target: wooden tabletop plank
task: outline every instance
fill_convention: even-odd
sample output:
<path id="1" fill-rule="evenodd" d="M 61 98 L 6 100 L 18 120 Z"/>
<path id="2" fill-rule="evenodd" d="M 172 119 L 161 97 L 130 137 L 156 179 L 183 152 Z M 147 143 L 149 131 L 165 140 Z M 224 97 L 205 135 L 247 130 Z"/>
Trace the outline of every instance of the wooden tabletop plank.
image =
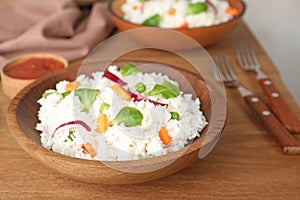
<path id="1" fill-rule="evenodd" d="M 88 198 L 111 199 L 300 199 L 300 156 L 284 156 L 277 144 L 273 141 L 250 111 L 236 90 L 226 89 L 228 99 L 228 122 L 220 139 L 214 149 L 207 157 L 184 170 L 178 173 L 162 179 L 146 183 L 131 185 L 106 185 L 92 184 L 75 181 L 64 177 L 49 170 L 33 159 L 18 145 L 8 129 L 6 122 L 6 111 L 10 100 L 4 96 L 2 89 L 0 89 L 0 171 L 0 199 L 27 199 L 32 198 L 36 199 L 55 198 L 77 199 Z M 212 55 L 224 54 L 228 57 L 236 72 L 245 85 L 263 98 L 264 97 L 253 74 L 246 73 L 239 69 L 235 62 L 234 47 L 239 44 L 246 42 L 253 42 L 264 70 L 268 73 L 276 83 L 280 91 L 286 98 L 287 102 L 300 120 L 300 109 L 283 83 L 277 70 L 267 55 L 244 24 L 240 24 L 234 32 L 220 42 L 207 48 L 208 52 Z M 155 60 L 160 53 L 155 52 L 151 57 Z M 169 58 L 165 57 L 165 63 L 172 63 Z M 143 61 L 143 53 L 137 57 Z M 299 135 L 295 136 L 300 139 Z"/>

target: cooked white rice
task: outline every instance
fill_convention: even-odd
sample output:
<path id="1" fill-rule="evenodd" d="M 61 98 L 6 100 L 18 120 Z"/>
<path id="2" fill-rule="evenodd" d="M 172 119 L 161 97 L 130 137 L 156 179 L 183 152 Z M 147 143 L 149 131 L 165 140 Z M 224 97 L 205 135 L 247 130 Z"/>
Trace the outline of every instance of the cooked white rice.
<path id="1" fill-rule="evenodd" d="M 194 0 L 190 1 L 184 0 L 153 0 L 145 1 L 144 3 L 139 0 L 127 0 L 122 6 L 122 10 L 124 14 L 124 19 L 137 24 L 141 24 L 147 19 L 157 14 L 160 16 L 161 20 L 159 26 L 165 28 L 177 28 L 181 27 L 184 23 L 188 23 L 188 28 L 201 27 L 205 27 L 215 25 L 226 22 L 232 19 L 233 17 L 232 15 L 226 14 L 226 11 L 230 6 L 228 2 L 224 0 L 210 0 L 217 10 L 217 14 L 211 6 L 207 5 L 207 11 L 196 14 L 187 14 L 188 3 L 205 2 L 205 0 Z M 169 14 L 170 9 L 175 10 L 175 13 Z"/>
<path id="2" fill-rule="evenodd" d="M 193 100 L 191 94 L 184 94 L 181 90 L 179 96 L 167 99 L 159 95 L 148 97 L 151 99 L 168 105 L 167 107 L 153 104 L 148 101 L 140 101 L 136 102 L 132 99 L 128 102 L 116 95 L 112 87 L 115 83 L 107 78 L 103 77 L 103 72 L 97 72 L 92 74 L 92 79 L 80 74 L 75 81 L 80 82 L 79 88 L 86 88 L 99 89 L 100 91 L 95 100 L 88 113 L 81 111 L 85 108 L 78 96 L 74 95 L 74 91 L 64 97 L 60 94 L 66 92 L 66 85 L 70 82 L 65 80 L 56 84 L 56 89 L 50 89 L 44 92 L 50 94 L 49 96 L 40 98 L 37 102 L 41 105 L 38 115 L 39 122 L 36 126 L 37 130 L 41 131 L 41 142 L 44 147 L 59 153 L 74 157 L 88 159 L 103 160 L 107 161 L 132 160 L 163 155 L 184 148 L 190 140 L 200 136 L 200 132 L 208 124 L 203 114 L 200 110 L 200 102 L 198 98 Z M 104 102 L 112 106 L 104 111 L 110 121 L 114 119 L 117 113 L 122 107 L 127 106 L 137 108 L 143 115 L 143 120 L 140 126 L 126 127 L 122 124 L 114 124 L 108 127 L 107 132 L 101 133 L 96 131 L 98 124 L 97 119 L 100 114 L 99 110 L 100 106 Z M 178 83 L 170 79 L 165 75 L 153 73 L 139 73 L 136 75 L 123 76 L 116 66 L 110 66 L 109 71 L 128 83 L 124 88 L 135 92 L 135 87 L 136 83 L 141 82 L 145 84 L 147 93 L 156 84 L 160 84 L 165 80 L 170 82 L 179 87 Z M 165 127 L 168 133 L 171 138 L 171 142 L 167 145 L 163 144 L 158 134 L 161 127 Z M 84 126 L 71 124 L 58 128 L 60 125 L 76 120 L 80 120 L 86 123 L 91 129 L 91 131 L 86 130 Z M 93 156 L 83 150 L 82 145 L 89 143 L 97 154 Z M 179 120 L 171 119 L 170 111 L 175 111 L 181 116 Z M 73 134 L 70 139 L 70 129 Z"/>

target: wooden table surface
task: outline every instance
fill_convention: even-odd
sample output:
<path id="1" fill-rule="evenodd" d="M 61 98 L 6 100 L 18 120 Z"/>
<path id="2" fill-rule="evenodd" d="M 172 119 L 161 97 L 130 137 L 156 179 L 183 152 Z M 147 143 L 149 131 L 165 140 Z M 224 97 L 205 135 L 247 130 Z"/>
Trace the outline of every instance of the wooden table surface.
<path id="1" fill-rule="evenodd" d="M 36 199 L 55 198 L 78 199 L 88 198 L 109 199 L 300 199 L 300 156 L 291 156 L 283 155 L 278 145 L 269 136 L 248 108 L 236 90 L 226 88 L 228 104 L 228 121 L 223 133 L 214 149 L 207 157 L 197 162 L 181 172 L 159 180 L 135 185 L 103 185 L 80 182 L 66 178 L 49 170 L 33 159 L 18 145 L 8 129 L 6 122 L 6 113 L 10 100 L 5 96 L 0 88 L 0 182 L 0 199 Z M 300 120 L 300 110 L 282 81 L 280 75 L 268 56 L 243 23 L 241 23 L 234 32 L 218 43 L 206 48 L 210 55 L 224 54 L 228 57 L 236 72 L 246 86 L 265 100 L 266 99 L 258 85 L 254 75 L 239 70 L 235 61 L 234 50 L 235 46 L 244 42 L 252 42 L 259 57 L 260 62 L 267 73 L 276 83 L 281 93 L 285 96 L 288 103 Z M 153 52 L 150 57 L 154 61 L 161 56 L 160 52 Z M 144 54 L 132 56 L 132 59 L 144 59 Z M 171 62 L 167 55 L 162 58 L 166 63 Z M 300 134 L 296 138 L 300 141 Z"/>

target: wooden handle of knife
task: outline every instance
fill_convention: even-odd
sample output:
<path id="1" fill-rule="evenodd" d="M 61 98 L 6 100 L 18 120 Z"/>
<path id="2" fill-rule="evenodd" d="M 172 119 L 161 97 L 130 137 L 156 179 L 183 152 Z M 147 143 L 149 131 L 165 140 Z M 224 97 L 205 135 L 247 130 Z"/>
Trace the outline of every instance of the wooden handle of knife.
<path id="1" fill-rule="evenodd" d="M 275 138 L 280 145 L 282 149 L 285 154 L 300 154 L 300 144 L 294 137 L 291 133 L 286 130 L 280 122 L 264 103 L 256 96 L 254 95 L 250 95 L 244 97 L 245 100 L 255 113 L 256 115 L 262 123 L 267 132 L 273 137 Z"/>
<path id="2" fill-rule="evenodd" d="M 293 133 L 300 133 L 300 123 L 299 121 L 289 107 L 284 99 L 284 98 L 279 92 L 277 88 L 273 82 L 268 78 L 264 78 L 266 79 L 260 79 L 259 82 L 260 85 L 264 91 L 269 101 L 270 106 L 273 111 L 278 118 L 287 130 L 288 130 Z"/>

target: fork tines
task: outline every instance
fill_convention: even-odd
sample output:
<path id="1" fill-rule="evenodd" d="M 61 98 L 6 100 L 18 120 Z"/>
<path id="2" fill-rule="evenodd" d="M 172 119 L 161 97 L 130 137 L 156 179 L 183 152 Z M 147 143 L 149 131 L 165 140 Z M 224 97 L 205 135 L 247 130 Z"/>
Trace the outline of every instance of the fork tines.
<path id="1" fill-rule="evenodd" d="M 238 47 L 236 48 L 236 52 L 237 60 L 240 66 L 245 70 L 253 70 L 253 69 L 257 64 L 258 66 L 258 61 L 255 53 L 254 50 L 253 46 L 250 44 L 246 45 L 244 46 L 246 47 Z"/>
<path id="2" fill-rule="evenodd" d="M 237 78 L 230 65 L 227 58 L 223 55 L 218 56 L 214 57 L 214 60 L 220 72 L 221 76 L 224 82 L 225 81 L 232 81 L 237 79 Z"/>

